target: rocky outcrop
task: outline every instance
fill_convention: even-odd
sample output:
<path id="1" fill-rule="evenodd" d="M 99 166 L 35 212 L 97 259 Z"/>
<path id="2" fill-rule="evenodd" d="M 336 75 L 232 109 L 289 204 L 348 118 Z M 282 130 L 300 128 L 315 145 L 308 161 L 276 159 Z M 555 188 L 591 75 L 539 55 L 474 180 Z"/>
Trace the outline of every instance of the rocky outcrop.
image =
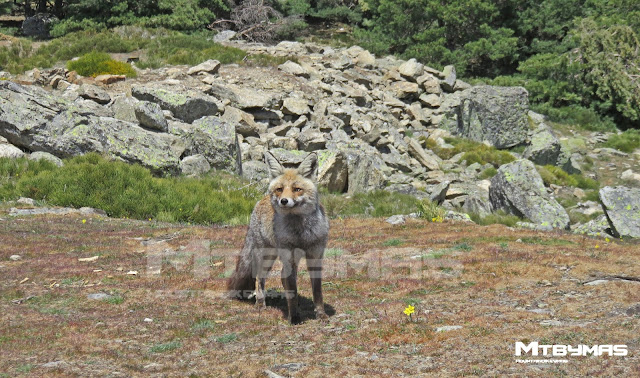
<path id="1" fill-rule="evenodd" d="M 524 150 L 523 157 L 524 157 L 539 165 L 555 165 L 558 163 L 558 159 L 561 153 L 561 144 L 548 127 L 542 123 L 541 126 L 537 128 L 531 138 L 530 145 Z"/>
<path id="2" fill-rule="evenodd" d="M 497 148 L 506 148 L 525 143 L 529 132 L 529 125 L 527 116 L 528 110 L 528 93 L 524 88 L 515 87 L 477 86 L 455 93 L 446 97 L 441 107 L 443 118 L 440 122 L 440 127 L 448 130 L 456 135 L 480 142 L 488 142 Z"/>
<path id="3" fill-rule="evenodd" d="M 627 237 L 640 238 L 640 189 L 635 188 L 617 187 L 603 187 L 599 192 L 600 199 L 612 231 L 616 237 Z"/>
<path id="4" fill-rule="evenodd" d="M 158 104 L 163 109 L 171 111 L 174 117 L 187 123 L 190 123 L 202 117 L 216 115 L 219 109 L 218 103 L 213 97 L 209 96 L 177 86 L 144 85 L 146 86 L 134 86 L 131 90 L 133 96 L 138 99 Z"/>
<path id="5" fill-rule="evenodd" d="M 500 167 L 497 174 L 492 178 L 489 193 L 491 204 L 494 209 L 502 209 L 512 214 L 527 218 L 537 225 L 550 229 L 555 228 L 566 229 L 569 225 L 569 216 L 562 206 L 548 193 L 540 176 L 532 162 L 521 159 Z"/>

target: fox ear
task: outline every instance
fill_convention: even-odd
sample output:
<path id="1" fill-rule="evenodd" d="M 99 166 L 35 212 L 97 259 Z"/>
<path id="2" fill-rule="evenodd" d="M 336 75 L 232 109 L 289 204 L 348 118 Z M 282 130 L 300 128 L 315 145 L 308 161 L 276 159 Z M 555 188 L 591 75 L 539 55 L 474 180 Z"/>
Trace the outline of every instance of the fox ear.
<path id="1" fill-rule="evenodd" d="M 279 176 L 283 173 L 284 169 L 284 168 L 280 162 L 271 153 L 267 151 L 264 155 L 265 162 L 267 165 L 269 169 L 272 178 L 275 178 Z"/>
<path id="2" fill-rule="evenodd" d="M 315 176 L 318 167 L 317 160 L 317 154 L 314 152 L 312 152 L 304 159 L 297 169 L 298 173 L 304 177 L 310 179 Z"/>

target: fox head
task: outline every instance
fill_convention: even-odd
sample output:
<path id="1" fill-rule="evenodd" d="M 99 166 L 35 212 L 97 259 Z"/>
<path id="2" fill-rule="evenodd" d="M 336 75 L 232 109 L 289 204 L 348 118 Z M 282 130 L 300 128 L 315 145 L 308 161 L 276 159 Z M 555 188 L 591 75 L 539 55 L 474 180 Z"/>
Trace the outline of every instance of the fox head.
<path id="1" fill-rule="evenodd" d="M 284 214 L 296 214 L 300 215 L 313 213 L 317 209 L 318 203 L 317 187 L 314 182 L 318 165 L 316 153 L 310 153 L 302 162 L 297 169 L 285 169 L 282 165 L 270 152 L 266 152 L 265 157 L 272 179 L 269 185 L 269 194 L 273 208 L 277 213 Z"/>

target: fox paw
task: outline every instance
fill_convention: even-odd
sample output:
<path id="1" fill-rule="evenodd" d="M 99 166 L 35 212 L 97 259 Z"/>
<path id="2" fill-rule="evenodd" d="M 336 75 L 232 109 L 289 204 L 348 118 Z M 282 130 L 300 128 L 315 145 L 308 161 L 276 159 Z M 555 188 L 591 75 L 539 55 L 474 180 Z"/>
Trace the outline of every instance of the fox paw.
<path id="1" fill-rule="evenodd" d="M 329 317 L 328 316 L 324 311 L 316 311 L 316 319 L 322 320 L 323 321 L 327 321 Z"/>

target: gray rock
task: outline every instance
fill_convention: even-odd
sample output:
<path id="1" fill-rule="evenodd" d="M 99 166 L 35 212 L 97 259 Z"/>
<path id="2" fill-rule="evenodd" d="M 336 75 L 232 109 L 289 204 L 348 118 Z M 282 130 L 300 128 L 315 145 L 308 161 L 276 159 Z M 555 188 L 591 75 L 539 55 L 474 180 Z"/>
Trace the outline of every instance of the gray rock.
<path id="1" fill-rule="evenodd" d="M 294 168 L 298 166 L 304 159 L 308 154 L 307 152 L 295 150 L 293 151 L 289 151 L 279 148 L 277 148 L 270 151 L 282 165 L 286 168 Z"/>
<path id="2" fill-rule="evenodd" d="M 429 107 L 434 108 L 439 107 L 441 104 L 441 98 L 439 94 L 429 93 L 431 94 L 424 93 L 419 96 L 419 98 L 420 102 Z"/>
<path id="3" fill-rule="evenodd" d="M 245 137 L 255 136 L 257 137 L 267 131 L 267 126 L 264 124 L 255 122 L 254 116 L 251 114 L 233 107 L 227 106 L 224 113 L 221 117 L 223 121 L 235 126 L 237 132 Z"/>
<path id="4" fill-rule="evenodd" d="M 612 233 L 607 217 L 604 215 L 602 215 L 597 218 L 589 221 L 583 224 L 577 224 L 572 226 L 571 229 L 573 233 L 591 236 L 604 236 L 609 235 Z"/>
<path id="5" fill-rule="evenodd" d="M 112 298 L 112 296 L 108 294 L 104 293 L 93 293 L 87 295 L 87 298 L 91 300 L 105 300 L 111 298 Z"/>
<path id="6" fill-rule="evenodd" d="M 393 96 L 397 98 L 402 100 L 409 101 L 418 97 L 420 92 L 419 85 L 416 83 L 404 81 L 398 81 L 392 83 L 387 89 L 392 92 Z"/>
<path id="7" fill-rule="evenodd" d="M 338 152 L 326 150 L 318 151 L 318 176 L 317 180 L 319 185 L 327 188 L 331 192 L 344 192 L 346 189 L 348 181 L 348 171 L 347 158 L 342 152 L 338 151 Z"/>
<path id="8" fill-rule="evenodd" d="M 138 122 L 137 118 L 135 114 L 135 106 L 140 101 L 133 97 L 127 96 L 119 96 L 114 99 L 111 105 L 111 108 L 114 114 L 114 118 L 129 122 Z"/>
<path id="9" fill-rule="evenodd" d="M 260 161 L 247 161 L 243 163 L 243 177 L 252 182 L 258 182 L 270 179 L 270 175 L 269 170 L 267 166 L 264 162 Z"/>
<path id="10" fill-rule="evenodd" d="M 356 65 L 365 68 L 373 68 L 376 64 L 376 60 L 375 56 L 365 49 L 364 51 L 360 52 L 355 59 L 355 61 Z"/>
<path id="11" fill-rule="evenodd" d="M 301 150 L 310 152 L 315 151 L 320 149 L 324 149 L 327 141 L 323 133 L 313 129 L 307 128 L 301 132 L 297 138 L 298 145 Z"/>
<path id="12" fill-rule="evenodd" d="M 176 136 L 151 132 L 131 123 L 108 117 L 101 117 L 81 114 L 83 109 L 78 109 L 63 99 L 36 87 L 24 87 L 11 82 L 0 82 L 0 134 L 8 139 L 11 143 L 33 151 L 41 151 L 48 152 L 60 157 L 68 157 L 93 152 L 103 153 L 128 162 L 138 163 L 158 172 L 176 172 L 180 158 L 186 146 Z"/>
<path id="13" fill-rule="evenodd" d="M 207 160 L 203 155 L 198 154 L 196 155 L 188 156 L 181 160 L 179 167 L 182 174 L 186 176 L 200 176 L 210 171 L 211 166 Z"/>
<path id="14" fill-rule="evenodd" d="M 200 73 L 217 74 L 222 64 L 217 60 L 211 59 L 190 68 L 187 72 L 188 75 L 195 75 Z"/>
<path id="15" fill-rule="evenodd" d="M 8 258 L 12 261 L 18 261 L 22 260 L 22 256 L 18 255 L 12 255 Z"/>
<path id="16" fill-rule="evenodd" d="M 103 89 L 97 86 L 88 84 L 83 84 L 80 88 L 78 93 L 80 97 L 90 100 L 94 101 L 99 104 L 108 104 L 111 100 L 110 95 Z"/>
<path id="17" fill-rule="evenodd" d="M 221 120 L 220 118 L 208 116 L 198 119 L 191 125 L 187 125 L 187 132 L 183 139 L 187 142 L 186 150 L 189 155 L 195 155 L 200 154 L 204 156 L 212 168 L 234 172 L 242 176 L 241 153 L 235 127 Z"/>
<path id="18" fill-rule="evenodd" d="M 203 117 L 215 115 L 219 110 L 217 101 L 211 97 L 187 90 L 178 86 L 162 86 L 148 85 L 146 86 L 136 86 L 132 87 L 132 95 L 136 98 L 140 100 L 153 102 L 159 105 L 163 109 L 171 111 L 176 118 L 188 123 L 192 122 Z"/>
<path id="19" fill-rule="evenodd" d="M 11 144 L 4 143 L 0 143 L 0 158 L 19 158 L 24 156 L 25 154 L 22 150 L 15 146 Z"/>
<path id="20" fill-rule="evenodd" d="M 416 61 L 416 59 L 412 58 L 402 64 L 398 67 L 398 71 L 401 75 L 407 79 L 415 82 L 424 72 L 424 65 Z"/>
<path id="21" fill-rule="evenodd" d="M 465 200 L 462 208 L 466 213 L 473 214 L 477 214 L 482 218 L 483 218 L 491 214 L 492 210 L 491 202 L 490 202 L 488 194 L 485 196 L 478 192 L 469 195 Z"/>
<path id="22" fill-rule="evenodd" d="M 165 132 L 168 130 L 168 123 L 164 116 L 162 109 L 158 104 L 146 101 L 140 101 L 135 106 L 135 115 L 141 126 L 154 130 Z"/>
<path id="23" fill-rule="evenodd" d="M 630 169 L 628 169 L 623 172 L 620 177 L 623 180 L 630 181 L 634 181 L 640 183 L 640 174 L 636 173 L 635 173 Z"/>
<path id="24" fill-rule="evenodd" d="M 489 193 L 492 208 L 496 210 L 503 209 L 509 213 L 525 217 L 538 225 L 564 229 L 569 227 L 569 216 L 562 206 L 548 193 L 540 176 L 533 163 L 527 160 L 521 159 L 500 167 L 497 174 L 492 178 Z"/>
<path id="25" fill-rule="evenodd" d="M 309 77 L 309 73 L 299 64 L 288 60 L 284 63 L 278 66 L 278 69 L 286 73 L 288 73 L 295 76 L 299 76 L 308 78 Z"/>
<path id="26" fill-rule="evenodd" d="M 20 197 L 16 202 L 20 204 L 22 204 L 30 206 L 34 206 L 35 204 L 35 200 L 31 199 L 33 198 Z"/>
<path id="27" fill-rule="evenodd" d="M 444 77 L 440 83 L 440 85 L 444 91 L 449 92 L 454 92 L 457 76 L 455 67 L 453 65 L 445 66 L 442 72 L 442 76 Z"/>
<path id="28" fill-rule="evenodd" d="M 28 159 L 33 160 L 46 160 L 53 163 L 54 164 L 59 167 L 63 167 L 64 163 L 61 159 L 49 153 L 40 151 L 38 151 L 31 153 L 28 157 Z"/>
<path id="29" fill-rule="evenodd" d="M 467 216 L 467 214 L 449 210 L 445 215 L 444 219 L 446 220 L 450 220 L 456 222 L 469 222 L 473 223 L 473 222 L 468 214 Z"/>
<path id="30" fill-rule="evenodd" d="M 531 139 L 530 145 L 524 150 L 523 157 L 528 159 L 539 165 L 555 165 L 557 164 L 561 149 L 560 143 L 546 125 L 542 124 L 534 133 Z"/>
<path id="31" fill-rule="evenodd" d="M 298 98 L 287 97 L 289 98 L 284 99 L 282 107 L 282 112 L 285 114 L 298 115 L 296 116 L 306 115 L 310 113 L 310 111 L 307 100 Z"/>
<path id="32" fill-rule="evenodd" d="M 430 190 L 431 192 L 429 198 L 431 201 L 436 203 L 440 205 L 444 202 L 445 198 L 450 186 L 450 181 L 444 181 L 441 183 L 436 185 Z"/>
<path id="33" fill-rule="evenodd" d="M 527 114 L 528 108 L 528 93 L 524 88 L 516 87 L 478 86 L 446 96 L 441 107 L 443 117 L 439 124 L 440 127 L 449 131 L 454 134 L 479 142 L 487 141 L 497 148 L 508 148 L 524 143 L 527 139 L 529 132 L 529 127 Z"/>
<path id="34" fill-rule="evenodd" d="M 407 223 L 404 215 L 394 215 L 386 219 L 386 222 L 392 225 L 399 225 Z"/>
<path id="35" fill-rule="evenodd" d="M 57 361 L 54 361 L 42 364 L 41 366 L 42 368 L 51 369 L 62 369 L 70 365 L 66 362 L 61 360 Z"/>
<path id="36" fill-rule="evenodd" d="M 617 187 L 605 187 L 599 190 L 599 195 L 605 212 L 615 237 L 625 237 L 640 238 L 640 189 L 619 186 Z"/>
<path id="37" fill-rule="evenodd" d="M 441 159 L 431 151 L 424 150 L 416 140 L 412 138 L 405 137 L 405 141 L 408 145 L 408 152 L 416 159 L 426 168 L 429 170 L 439 170 L 440 168 Z"/>
<path id="38" fill-rule="evenodd" d="M 213 37 L 213 41 L 217 43 L 229 42 L 230 41 L 235 37 L 237 33 L 235 31 L 229 30 L 223 30 L 218 33 Z"/>
<path id="39" fill-rule="evenodd" d="M 212 85 L 207 91 L 208 94 L 222 100 L 229 100 L 232 106 L 242 109 L 273 109 L 279 104 L 280 100 L 274 93 L 258 89 L 237 86 L 229 84 L 224 86 L 220 85 Z"/>
<path id="40" fill-rule="evenodd" d="M 347 150 L 345 153 L 347 157 L 348 171 L 348 193 L 357 193 L 380 189 L 384 188 L 387 180 L 386 171 L 388 169 L 379 155 L 373 154 L 360 150 Z"/>

